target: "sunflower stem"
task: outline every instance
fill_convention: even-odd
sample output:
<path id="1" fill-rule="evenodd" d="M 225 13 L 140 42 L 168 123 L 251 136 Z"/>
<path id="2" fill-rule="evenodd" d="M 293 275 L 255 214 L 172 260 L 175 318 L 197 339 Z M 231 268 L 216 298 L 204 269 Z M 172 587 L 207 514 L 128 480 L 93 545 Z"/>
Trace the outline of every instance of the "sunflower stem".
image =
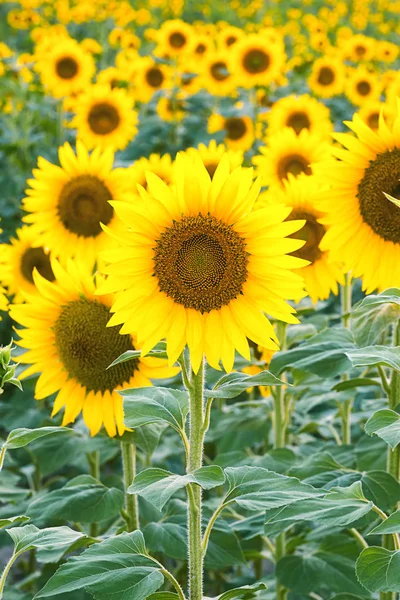
<path id="1" fill-rule="evenodd" d="M 128 493 L 128 487 L 131 485 L 136 474 L 136 448 L 135 443 L 121 442 L 121 452 L 123 468 L 123 475 L 125 495 L 125 510 L 123 513 L 126 523 L 128 532 L 129 532 L 139 529 L 139 517 L 138 496 Z"/>
<path id="2" fill-rule="evenodd" d="M 343 286 L 341 286 L 341 307 L 342 323 L 345 328 L 350 329 L 352 301 L 352 280 L 351 273 L 345 273 L 345 282 Z M 341 418 L 342 432 L 342 441 L 343 445 L 347 445 L 351 444 L 351 415 L 353 402 L 351 398 L 343 402 L 339 409 L 339 413 Z M 348 374 L 344 374 L 342 379 L 344 381 L 348 379 Z"/>
<path id="3" fill-rule="evenodd" d="M 5 565 L 4 569 L 0 578 L 0 600 L 2 599 L 5 585 L 6 579 L 13 564 L 18 557 L 19 556 L 18 552 L 17 554 L 13 553 L 7 564 Z"/>
<path id="4" fill-rule="evenodd" d="M 202 600 L 203 594 L 203 563 L 201 518 L 202 514 L 202 488 L 195 484 L 189 484 L 187 488 L 188 496 L 188 538 L 189 560 L 189 588 L 190 600 Z M 189 392 L 190 404 L 190 448 L 186 472 L 191 473 L 202 466 L 204 434 L 204 366 L 203 361 L 197 374 L 191 371 Z"/>
<path id="5" fill-rule="evenodd" d="M 99 451 L 93 451 L 87 455 L 89 466 L 89 471 L 91 476 L 100 482 L 100 455 Z M 90 533 L 91 537 L 97 537 L 98 533 L 98 523 L 90 523 Z"/>

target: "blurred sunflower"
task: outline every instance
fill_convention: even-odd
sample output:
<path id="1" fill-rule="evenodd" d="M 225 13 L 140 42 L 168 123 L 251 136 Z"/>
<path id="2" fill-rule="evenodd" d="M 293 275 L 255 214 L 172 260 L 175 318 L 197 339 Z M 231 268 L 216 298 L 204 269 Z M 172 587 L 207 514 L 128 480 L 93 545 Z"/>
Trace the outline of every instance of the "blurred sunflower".
<path id="1" fill-rule="evenodd" d="M 142 102 L 148 102 L 153 96 L 156 91 L 170 87 L 172 84 L 172 75 L 171 68 L 166 65 L 155 62 L 151 57 L 146 56 L 137 61 L 137 66 L 132 78 L 135 88 L 135 95 L 137 99 Z"/>
<path id="2" fill-rule="evenodd" d="M 369 71 L 363 67 L 357 67 L 359 68 L 349 70 L 348 76 L 346 81 L 345 92 L 347 96 L 354 105 L 359 106 L 363 105 L 366 102 L 373 100 L 378 100 L 381 94 L 382 88 L 380 83 L 379 83 L 377 74 Z"/>
<path id="3" fill-rule="evenodd" d="M 195 42 L 193 49 L 193 53 L 196 59 L 201 58 L 205 56 L 210 51 L 214 50 L 214 45 L 211 37 L 205 34 L 197 34 Z"/>
<path id="4" fill-rule="evenodd" d="M 126 83 L 128 80 L 126 73 L 116 67 L 109 67 L 98 72 L 96 76 L 96 83 L 106 85 L 113 89 L 119 87 L 121 83 Z"/>
<path id="5" fill-rule="evenodd" d="M 196 41 L 196 35 L 191 25 L 179 19 L 174 19 L 165 21 L 157 33 L 157 44 L 156 53 L 165 56 L 177 57 L 183 54 L 190 53 L 194 48 Z"/>
<path id="6" fill-rule="evenodd" d="M 113 89 L 105 85 L 97 84 L 91 86 L 77 98 L 75 109 L 75 116 L 69 126 L 76 128 L 78 137 L 89 149 L 97 146 L 102 149 L 109 148 L 113 150 L 124 149 L 131 140 L 136 136 L 138 119 L 137 114 L 133 107 L 133 100 L 124 89 Z"/>
<path id="7" fill-rule="evenodd" d="M 217 144 L 215 140 L 211 140 L 208 145 L 200 143 L 197 149 L 191 148 L 185 151 L 188 154 L 198 152 L 211 179 L 213 178 L 219 163 L 223 155 L 226 154 L 228 158 L 231 172 L 237 167 L 242 165 L 243 159 L 243 152 L 240 150 L 228 150 L 224 144 Z"/>
<path id="8" fill-rule="evenodd" d="M 277 349 L 277 339 L 271 324 L 262 311 L 286 322 L 298 322 L 293 315 L 294 310 L 284 300 L 302 296 L 302 278 L 290 270 L 305 266 L 305 261 L 288 255 L 302 246 L 303 242 L 285 237 L 302 227 L 303 221 L 282 223 L 291 211 L 287 206 L 274 206 L 251 213 L 260 186 L 254 182 L 252 169 L 237 168 L 231 173 L 228 157 L 223 156 L 211 181 L 199 154 L 177 155 L 177 182 L 173 190 L 155 176 L 148 173 L 148 191 L 141 190 L 143 204 L 113 203 L 115 209 L 125 226 L 124 241 L 117 251 L 104 253 L 104 259 L 111 264 L 104 270 L 108 276 L 98 293 L 118 292 L 109 326 L 123 324 L 121 334 L 136 331 L 138 344 L 144 356 L 161 339 L 166 338 L 169 363 L 173 365 L 187 344 L 190 350 L 193 370 L 197 373 L 204 353 L 211 367 L 219 368 L 220 359 L 228 372 L 232 369 L 235 349 L 246 358 L 250 357 L 247 337 L 271 350 Z"/>
<path id="9" fill-rule="evenodd" d="M 65 143 L 59 150 L 60 167 L 54 165 L 40 156 L 38 160 L 38 168 L 33 170 L 34 179 L 28 180 L 29 188 L 23 201 L 23 207 L 29 214 L 22 218 L 24 222 L 31 223 L 30 234 L 36 235 L 41 244 L 49 249 L 58 257 L 78 255 L 80 259 L 92 265 L 95 261 L 99 250 L 109 243 L 109 238 L 101 229 L 100 222 L 108 225 L 112 230 L 115 226 L 115 214 L 108 200 L 121 200 L 126 189 L 126 180 L 125 171 L 121 169 L 113 169 L 113 154 L 111 150 L 101 152 L 99 147 L 90 154 L 78 140 L 76 156 L 69 144 Z"/>
<path id="10" fill-rule="evenodd" d="M 257 168 L 257 172 L 262 178 L 263 185 L 276 186 L 284 187 L 284 181 L 288 179 L 289 175 L 296 177 L 302 174 L 307 175 L 312 175 L 314 166 L 313 163 L 327 159 L 330 155 L 330 145 L 326 142 L 322 141 L 319 135 L 311 133 L 305 128 L 297 135 L 293 129 L 286 128 L 268 139 L 268 144 L 259 149 L 261 155 L 257 155 L 253 157 L 253 163 Z"/>
<path id="11" fill-rule="evenodd" d="M 229 48 L 233 46 L 237 41 L 245 37 L 245 32 L 238 27 L 227 25 L 219 32 L 218 37 L 218 43 L 224 47 Z"/>
<path id="12" fill-rule="evenodd" d="M 95 298 L 96 283 L 91 275 L 78 263 L 69 262 L 66 270 L 54 259 L 51 264 L 56 280 L 51 283 L 34 271 L 34 278 L 39 294 L 27 295 L 27 303 L 12 306 L 12 318 L 25 328 L 18 331 L 20 338 L 18 345 L 29 350 L 18 358 L 21 363 L 31 365 L 22 373 L 21 378 L 40 373 L 35 389 L 35 398 L 41 400 L 57 392 L 52 417 L 65 407 L 62 426 L 74 422 L 80 413 L 92 436 L 97 434 L 103 424 L 109 436 L 122 435 L 125 430 L 122 397 L 117 392 L 126 388 L 152 386 L 150 379 L 170 377 L 178 372 L 177 368 L 172 369 L 167 367 L 166 361 L 155 358 L 141 358 L 128 361 L 107 369 L 116 358 L 126 351 L 135 349 L 136 345 L 132 335 L 120 335 L 120 327 L 107 327 L 113 297 Z"/>
<path id="13" fill-rule="evenodd" d="M 173 162 L 169 154 L 164 154 L 163 156 L 153 153 L 147 158 L 143 157 L 134 162 L 132 166 L 126 168 L 126 180 L 129 185 L 129 190 L 136 195 L 138 194 L 137 185 L 140 185 L 146 189 L 147 187 L 146 173 L 149 172 L 153 173 L 168 185 L 172 183 L 174 179 L 173 166 Z"/>
<path id="14" fill-rule="evenodd" d="M 263 35 L 252 34 L 242 39 L 236 43 L 232 50 L 231 56 L 230 69 L 238 78 L 241 86 L 248 88 L 257 85 L 268 85 L 279 77 L 283 69 L 285 61 L 285 55 L 281 44 L 267 43 Z"/>
<path id="15" fill-rule="evenodd" d="M 387 123 L 392 122 L 395 115 L 395 110 L 391 105 L 377 101 L 371 101 L 366 103 L 359 109 L 358 114 L 359 116 L 372 130 L 377 131 L 379 128 L 379 117 L 382 110 L 384 116 Z"/>
<path id="16" fill-rule="evenodd" d="M 317 95 L 324 98 L 331 97 L 342 93 L 344 88 L 346 69 L 342 62 L 336 58 L 326 56 L 316 60 L 313 64 L 311 73 L 308 79 L 308 83 L 311 90 Z"/>
<path id="17" fill-rule="evenodd" d="M 217 114 L 213 114 L 209 119 L 208 124 L 208 133 L 214 133 L 223 129 L 225 133 L 225 137 L 224 141 L 229 149 L 246 151 L 253 145 L 254 139 L 254 128 L 252 119 L 247 116 L 241 116 L 223 117 Z"/>
<path id="18" fill-rule="evenodd" d="M 45 88 L 50 91 L 53 96 L 59 98 L 66 96 L 84 89 L 89 83 L 95 71 L 95 66 L 92 56 L 81 47 L 75 40 L 67 38 L 61 38 L 58 42 L 54 42 L 49 48 L 39 54 L 35 69 L 39 72 L 41 80 Z"/>
<path id="19" fill-rule="evenodd" d="M 307 292 L 313 303 L 329 298 L 331 290 L 334 294 L 338 294 L 338 282 L 343 284 L 343 273 L 340 268 L 339 264 L 330 261 L 329 252 L 320 250 L 320 243 L 326 231 L 323 221 L 328 207 L 324 201 L 324 195 L 327 189 L 313 176 L 309 177 L 301 176 L 297 178 L 289 175 L 282 188 L 269 191 L 261 195 L 257 206 L 262 207 L 275 204 L 284 204 L 292 208 L 292 212 L 286 220 L 301 219 L 305 220 L 304 227 L 290 235 L 292 238 L 304 240 L 306 244 L 291 254 L 310 262 L 300 272 L 304 278 Z M 330 213 L 333 209 L 334 204 L 330 208 Z"/>
<path id="20" fill-rule="evenodd" d="M 201 65 L 200 84 L 211 94 L 218 96 L 229 96 L 236 88 L 237 81 L 233 76 L 229 66 L 230 59 L 228 51 L 224 50 L 225 51 L 209 52 L 202 62 Z"/>
<path id="21" fill-rule="evenodd" d="M 398 267 L 400 259 L 400 115 L 399 111 L 390 128 L 380 115 L 378 131 L 372 131 L 356 114 L 347 125 L 356 135 L 339 133 L 334 136 L 346 149 L 334 148 L 333 152 L 341 160 L 322 163 L 315 168 L 318 176 L 331 185 L 331 190 L 326 193 L 326 203 L 336 208 L 322 221 L 330 227 L 321 244 L 321 250 L 330 250 L 334 259 L 344 263 L 346 270 L 352 271 L 354 276 L 363 278 L 363 290 L 369 293 L 376 289 L 383 290 L 389 287 L 400 286 L 400 271 Z"/>
<path id="22" fill-rule="evenodd" d="M 21 302 L 24 298 L 23 294 L 26 293 L 34 294 L 36 290 L 33 279 L 33 270 L 36 269 L 43 277 L 49 281 L 54 281 L 54 275 L 51 268 L 49 252 L 42 246 L 38 245 L 41 240 L 34 228 L 25 226 L 16 230 L 16 237 L 10 239 L 10 243 L 1 245 L 0 260 L 0 281 L 3 286 L 7 288 L 8 294 L 14 296 L 14 301 Z"/>
<path id="23" fill-rule="evenodd" d="M 160 118 L 165 121 L 180 121 L 184 118 L 187 111 L 187 104 L 185 101 L 184 96 L 181 92 L 175 95 L 171 92 L 166 96 L 161 97 L 157 104 L 156 111 Z"/>
<path id="24" fill-rule="evenodd" d="M 280 99 L 273 104 L 270 112 L 266 113 L 268 124 L 267 135 L 274 135 L 280 132 L 283 128 L 288 127 L 292 128 L 297 135 L 304 129 L 327 140 L 334 129 L 330 117 L 330 111 L 325 105 L 308 95 L 304 94 L 300 96 L 290 95 Z"/>
<path id="25" fill-rule="evenodd" d="M 356 34 L 358 35 L 353 35 L 348 39 L 346 41 L 343 48 L 343 57 L 355 62 L 364 61 L 368 61 L 374 58 L 376 50 L 376 40 L 370 37 L 368 37 L 362 34 Z"/>

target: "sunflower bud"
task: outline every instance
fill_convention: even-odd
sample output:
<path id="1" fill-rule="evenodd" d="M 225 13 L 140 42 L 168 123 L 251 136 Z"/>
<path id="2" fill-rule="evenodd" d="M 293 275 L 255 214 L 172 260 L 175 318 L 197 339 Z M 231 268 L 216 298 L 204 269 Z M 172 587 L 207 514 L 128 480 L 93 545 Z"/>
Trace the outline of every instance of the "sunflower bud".
<path id="1" fill-rule="evenodd" d="M 3 388 L 6 383 L 9 383 L 16 386 L 22 391 L 22 387 L 20 381 L 15 377 L 15 373 L 17 364 L 11 364 L 12 352 L 12 339 L 9 345 L 0 347 L 0 394 L 3 393 Z"/>

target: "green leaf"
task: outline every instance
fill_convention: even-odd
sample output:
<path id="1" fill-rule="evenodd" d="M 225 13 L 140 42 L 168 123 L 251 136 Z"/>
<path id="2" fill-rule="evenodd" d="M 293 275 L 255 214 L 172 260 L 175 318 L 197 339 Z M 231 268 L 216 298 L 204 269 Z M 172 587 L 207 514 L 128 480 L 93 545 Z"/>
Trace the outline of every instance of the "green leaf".
<path id="1" fill-rule="evenodd" d="M 372 530 L 370 531 L 368 535 L 379 534 L 387 534 L 400 533 L 400 509 L 393 513 L 385 520 Z"/>
<path id="2" fill-rule="evenodd" d="M 367 473 L 363 473 L 361 480 L 364 493 L 367 498 L 375 503 L 379 507 L 384 510 L 391 510 L 393 506 L 395 506 L 400 499 L 400 483 L 391 475 L 384 471 L 374 470 L 376 471 L 368 471 Z"/>
<path id="3" fill-rule="evenodd" d="M 128 489 L 128 493 L 133 494 L 138 494 L 155 506 L 158 510 L 162 510 L 163 507 L 176 491 L 184 487 L 190 483 L 196 483 L 206 490 L 223 484 L 225 480 L 224 474 L 221 468 L 217 465 L 201 467 L 192 473 L 181 475 L 176 475 L 163 469 L 155 468 L 146 469 L 140 472 L 135 478 L 132 485 Z"/>
<path id="4" fill-rule="evenodd" d="M 368 435 L 372 435 L 375 434 L 385 441 L 394 450 L 400 442 L 400 415 L 394 411 L 387 409 L 382 409 L 374 413 L 368 420 L 365 425 L 365 430 Z"/>
<path id="5" fill-rule="evenodd" d="M 55 518 L 77 522 L 97 522 L 114 517 L 120 513 L 124 503 L 124 493 L 118 489 L 106 487 L 89 475 L 75 477 L 64 487 L 50 492 L 33 500 L 29 505 L 27 511 L 29 516 L 33 519 L 43 518 L 51 520 Z"/>
<path id="6" fill-rule="evenodd" d="M 129 427 L 133 428 L 151 423 L 166 422 L 179 432 L 184 430 L 186 420 L 189 410 L 189 405 L 188 394 L 183 391 L 166 388 L 149 387 L 147 388 L 139 388 L 127 390 L 120 392 L 124 399 L 125 424 Z"/>
<path id="7" fill-rule="evenodd" d="M 397 322 L 400 315 L 400 290 L 396 288 L 390 288 L 378 295 L 372 295 L 367 296 L 354 306 L 352 314 L 352 329 L 357 343 L 361 346 L 365 346 L 372 345 L 377 342 L 383 333 L 388 330 L 390 324 Z"/>
<path id="8" fill-rule="evenodd" d="M 386 592 L 400 592 L 400 551 L 390 551 L 384 548 L 372 546 L 363 550 L 360 555 L 356 563 L 356 572 L 358 579 L 363 586 L 371 592 L 375 592 L 379 591 Z"/>
<path id="9" fill-rule="evenodd" d="M 129 361 L 135 359 L 141 358 L 142 354 L 141 350 L 128 350 L 115 359 L 107 368 L 107 370 L 121 363 Z M 166 342 L 161 342 L 148 353 L 147 352 L 146 357 L 168 358 L 166 350 Z"/>
<path id="10" fill-rule="evenodd" d="M 157 564 L 148 557 L 143 555 L 145 552 L 144 539 L 140 530 L 110 538 L 98 544 L 93 545 L 79 556 L 72 558 L 62 565 L 35 598 L 44 598 L 67 593 L 84 588 L 98 600 L 143 600 L 156 591 L 162 584 L 164 579 Z"/>
<path id="11" fill-rule="evenodd" d="M 373 346 L 365 347 L 358 349 L 346 350 L 345 353 L 351 362 L 353 367 L 384 366 L 389 367 L 397 371 L 400 371 L 400 347 L 390 347 L 375 345 Z"/>
<path id="12" fill-rule="evenodd" d="M 223 503 L 228 503 L 235 502 L 244 509 L 254 511 L 280 507 L 303 499 L 322 496 L 327 492 L 324 490 L 319 490 L 292 477 L 284 476 L 260 467 L 251 467 L 245 466 L 241 467 L 229 467 L 224 470 L 229 484 L 229 489 Z"/>
<path id="13" fill-rule="evenodd" d="M 35 548 L 40 549 L 46 549 L 50 548 L 61 547 L 72 544 L 82 537 L 86 537 L 84 533 L 78 532 L 73 530 L 68 527 L 58 527 L 43 529 L 41 530 L 31 524 L 20 527 L 15 527 L 6 531 L 14 541 L 15 549 L 15 553 L 19 554 Z"/>
<path id="14" fill-rule="evenodd" d="M 22 428 L 13 430 L 8 436 L 4 446 L 8 449 L 15 449 L 24 447 L 36 440 L 49 435 L 64 435 L 62 434 L 76 435 L 75 431 L 70 428 L 64 427 L 44 427 L 37 429 L 26 429 Z"/>
<path id="15" fill-rule="evenodd" d="M 369 378 L 363 377 L 365 378 L 356 378 L 343 381 L 336 384 L 332 389 L 334 391 L 342 391 L 359 387 L 367 387 L 372 386 L 381 387 L 381 382 L 377 380 Z"/>
<path id="16" fill-rule="evenodd" d="M 171 592 L 166 592 L 162 591 L 160 592 L 156 592 L 148 596 L 147 600 L 178 600 L 179 596 L 175 593 Z"/>
<path id="17" fill-rule="evenodd" d="M 28 521 L 29 521 L 29 517 L 24 515 L 20 516 L 16 516 L 8 518 L 0 518 L 0 529 L 2 529 L 12 524 L 14 524 L 18 522 L 22 523 Z"/>
<path id="18" fill-rule="evenodd" d="M 237 536 L 230 526 L 223 520 L 219 520 L 214 525 L 212 530 L 205 557 L 205 568 L 208 570 L 219 570 L 238 565 L 244 566 L 246 563 L 244 555 Z"/>
<path id="19" fill-rule="evenodd" d="M 205 390 L 204 394 L 206 397 L 219 398 L 233 398 L 239 395 L 251 387 L 260 386 L 283 385 L 287 385 L 287 382 L 283 382 L 268 371 L 264 370 L 256 375 L 251 376 L 244 373 L 235 372 L 225 376 L 217 383 L 213 390 Z"/>
<path id="20" fill-rule="evenodd" d="M 309 339 L 298 347 L 294 349 L 282 352 L 277 352 L 273 357 L 270 364 L 270 371 L 275 374 L 278 375 L 288 368 L 294 368 L 311 372 L 324 377 L 331 377 L 349 369 L 351 366 L 351 362 L 343 350 L 355 348 L 354 340 L 350 331 L 345 328 L 339 327 L 334 327 L 322 331 Z"/>
<path id="21" fill-rule="evenodd" d="M 263 583 L 255 583 L 255 584 L 243 586 L 238 588 L 231 589 L 217 597 L 218 600 L 232 600 L 236 598 L 241 598 L 252 592 L 256 592 L 258 591 L 267 589 L 267 586 Z"/>

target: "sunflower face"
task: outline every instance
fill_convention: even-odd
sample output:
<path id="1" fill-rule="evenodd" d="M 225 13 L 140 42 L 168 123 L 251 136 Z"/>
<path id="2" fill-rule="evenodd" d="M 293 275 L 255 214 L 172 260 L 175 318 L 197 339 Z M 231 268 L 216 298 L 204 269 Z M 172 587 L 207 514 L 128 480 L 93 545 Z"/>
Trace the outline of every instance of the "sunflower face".
<path id="1" fill-rule="evenodd" d="M 161 70 L 162 69 L 160 69 L 156 67 L 151 67 L 146 73 L 146 80 L 149 86 L 153 87 L 154 88 L 159 88 L 162 84 L 164 80 L 164 76 Z"/>
<path id="2" fill-rule="evenodd" d="M 88 116 L 88 124 L 93 133 L 97 135 L 107 135 L 113 132 L 117 129 L 120 122 L 120 117 L 116 107 L 106 102 L 102 102 L 93 105 L 90 110 Z"/>
<path id="3" fill-rule="evenodd" d="M 202 313 L 220 309 L 240 294 L 247 275 L 247 255 L 244 240 L 229 226 L 212 216 L 199 215 L 195 217 L 186 217 L 163 232 L 155 247 L 154 272 L 158 280 L 159 288 L 177 303 L 187 308 L 192 308 Z"/>
<path id="4" fill-rule="evenodd" d="M 33 275 L 34 268 L 40 273 L 40 275 L 49 281 L 54 281 L 54 274 L 52 270 L 49 255 L 45 253 L 44 249 L 40 247 L 35 248 L 31 247 L 24 252 L 21 257 L 21 272 L 25 279 L 30 283 L 34 284 Z"/>
<path id="5" fill-rule="evenodd" d="M 244 55 L 242 63 L 245 70 L 252 74 L 256 74 L 265 72 L 268 68 L 270 64 L 270 58 L 268 54 L 264 51 L 259 49 L 250 50 Z"/>
<path id="6" fill-rule="evenodd" d="M 79 65 L 75 59 L 71 57 L 65 57 L 58 60 L 55 67 L 56 69 L 57 75 L 61 78 L 66 80 L 71 79 L 77 75 L 79 69 Z"/>
<path id="7" fill-rule="evenodd" d="M 134 349 L 131 336 L 119 334 L 120 327 L 105 327 L 110 317 L 109 308 L 98 301 L 84 298 L 72 301 L 62 307 L 59 315 L 54 324 L 54 339 L 57 352 L 69 376 L 73 378 L 89 392 L 111 392 L 131 379 L 137 366 L 135 360 L 122 363 L 110 369 L 106 369 L 116 358 L 126 351 Z"/>
<path id="8" fill-rule="evenodd" d="M 317 220 L 315 215 L 310 212 L 294 209 L 289 219 L 300 219 L 305 220 L 305 223 L 299 231 L 289 236 L 296 239 L 301 239 L 305 241 L 305 243 L 303 247 L 293 253 L 293 255 L 313 263 L 321 257 L 322 253 L 319 247 L 319 245 L 325 233 L 325 228 Z"/>
<path id="9" fill-rule="evenodd" d="M 247 129 L 245 121 L 239 117 L 231 117 L 225 120 L 225 127 L 227 134 L 227 139 L 235 141 L 240 140 L 246 133 Z"/>
<path id="10" fill-rule="evenodd" d="M 308 80 L 309 85 L 312 91 L 323 98 L 328 98 L 338 94 L 342 93 L 345 82 L 345 66 L 337 59 L 327 57 L 323 57 L 314 61 L 311 74 Z"/>
<path id="11" fill-rule="evenodd" d="M 331 85 L 334 81 L 335 78 L 335 74 L 332 68 L 328 66 L 323 66 L 319 71 L 317 77 L 317 82 L 322 86 L 327 86 Z"/>
<path id="12" fill-rule="evenodd" d="M 278 178 L 279 176 L 280 180 L 288 179 L 289 174 L 296 176 L 298 176 L 303 173 L 310 175 L 312 171 L 308 163 L 307 158 L 299 154 L 289 154 L 283 157 L 279 162 L 277 168 Z"/>
<path id="13" fill-rule="evenodd" d="M 243 87 L 251 87 L 255 85 L 267 85 L 279 78 L 285 61 L 284 46 L 276 40 L 269 39 L 267 35 L 262 35 L 252 34 L 245 37 L 234 44 L 231 56 L 231 71 L 239 76 L 240 82 Z"/>

